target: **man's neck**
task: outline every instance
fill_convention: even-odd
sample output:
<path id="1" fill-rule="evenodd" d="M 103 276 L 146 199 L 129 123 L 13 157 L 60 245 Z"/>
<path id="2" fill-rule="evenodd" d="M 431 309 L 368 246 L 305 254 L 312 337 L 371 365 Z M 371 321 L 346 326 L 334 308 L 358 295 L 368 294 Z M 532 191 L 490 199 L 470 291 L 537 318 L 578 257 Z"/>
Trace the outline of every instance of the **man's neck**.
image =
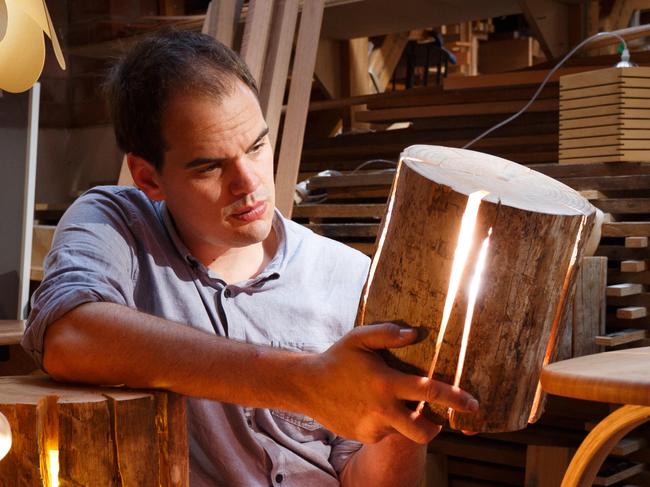
<path id="1" fill-rule="evenodd" d="M 244 247 L 236 248 L 230 248 L 222 253 L 210 263 L 205 263 L 209 269 L 218 274 L 228 283 L 234 283 L 246 280 L 255 277 L 266 268 L 277 252 L 278 244 L 275 228 L 272 228 L 270 234 L 264 241 Z"/>

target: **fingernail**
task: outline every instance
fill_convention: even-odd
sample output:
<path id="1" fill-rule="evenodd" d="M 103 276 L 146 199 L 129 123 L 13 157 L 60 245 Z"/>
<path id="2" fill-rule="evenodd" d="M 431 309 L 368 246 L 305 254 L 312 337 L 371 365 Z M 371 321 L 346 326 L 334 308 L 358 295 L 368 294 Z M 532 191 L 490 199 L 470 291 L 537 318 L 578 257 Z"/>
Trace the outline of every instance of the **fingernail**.
<path id="1" fill-rule="evenodd" d="M 468 404 L 468 408 L 470 412 L 474 412 L 478 411 L 479 407 L 479 404 L 477 400 L 475 399 L 471 399 Z"/>
<path id="2" fill-rule="evenodd" d="M 401 328 L 399 332 L 401 337 L 404 338 L 412 338 L 417 332 L 418 331 L 412 328 Z"/>

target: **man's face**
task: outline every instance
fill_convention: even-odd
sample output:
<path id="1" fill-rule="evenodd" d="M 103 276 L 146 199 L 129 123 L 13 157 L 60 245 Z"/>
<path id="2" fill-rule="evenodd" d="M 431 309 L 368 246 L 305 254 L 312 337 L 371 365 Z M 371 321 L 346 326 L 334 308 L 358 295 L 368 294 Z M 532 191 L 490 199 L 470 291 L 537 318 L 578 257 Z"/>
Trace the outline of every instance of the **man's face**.
<path id="1" fill-rule="evenodd" d="M 273 153 L 267 134 L 268 130 L 257 99 L 251 90 L 238 80 L 233 92 L 218 102 L 207 96 L 178 95 L 171 100 L 163 118 L 162 130 L 168 149 L 165 153 L 163 167 L 157 176 L 159 185 L 181 237 L 190 250 L 201 258 L 213 258 L 231 248 L 248 246 L 263 241 L 270 234 L 274 206 Z"/>

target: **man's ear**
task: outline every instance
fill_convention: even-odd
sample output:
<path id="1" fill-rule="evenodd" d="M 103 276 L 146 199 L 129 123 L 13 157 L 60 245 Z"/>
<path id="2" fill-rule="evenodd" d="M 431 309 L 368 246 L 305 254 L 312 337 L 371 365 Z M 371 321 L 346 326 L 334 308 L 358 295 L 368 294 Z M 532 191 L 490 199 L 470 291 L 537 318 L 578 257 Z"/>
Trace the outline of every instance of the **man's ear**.
<path id="1" fill-rule="evenodd" d="M 160 178 L 158 172 L 152 163 L 129 152 L 127 155 L 127 162 L 135 185 L 147 195 L 152 200 L 161 200 L 165 199 L 165 195 L 160 183 Z"/>

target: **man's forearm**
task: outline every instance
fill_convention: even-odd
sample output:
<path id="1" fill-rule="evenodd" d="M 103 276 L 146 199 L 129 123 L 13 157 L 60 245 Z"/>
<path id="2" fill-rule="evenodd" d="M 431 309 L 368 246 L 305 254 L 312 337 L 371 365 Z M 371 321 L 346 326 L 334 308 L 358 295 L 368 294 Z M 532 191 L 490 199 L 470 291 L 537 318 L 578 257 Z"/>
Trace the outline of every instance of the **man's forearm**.
<path id="1" fill-rule="evenodd" d="M 350 459 L 341 476 L 341 486 L 346 487 L 352 487 L 360 485 L 370 485 L 378 487 L 419 487 L 424 476 L 426 457 L 426 446 L 414 442 L 396 433 L 386 437 L 378 443 L 365 445 L 355 454 Z"/>
<path id="2" fill-rule="evenodd" d="M 431 401 L 463 411 L 477 410 L 478 404 L 466 393 L 457 388 L 427 378 L 404 374 L 388 367 L 375 350 L 402 347 L 417 339 L 416 331 L 393 324 L 381 324 L 356 328 L 341 338 L 326 351 L 318 354 L 291 352 L 270 347 L 245 344 L 199 331 L 187 326 L 149 315 L 113 303 L 89 303 L 80 306 L 49 326 L 45 336 L 43 367 L 55 378 L 102 385 L 121 384 L 137 388 L 162 388 L 186 395 L 254 407 L 280 409 L 306 414 L 341 436 L 367 443 L 375 443 L 394 430 L 420 443 L 428 442 L 436 432 L 435 425 L 422 417 L 416 417 L 404 406 L 404 401 Z"/>
<path id="3" fill-rule="evenodd" d="M 49 327 L 45 339 L 44 367 L 54 378 L 98 384 L 123 384 L 131 387 L 163 388 L 182 394 L 250 406 L 268 407 L 291 410 L 300 409 L 302 401 L 306 354 L 296 353 L 242 343 L 208 334 L 180 324 L 142 313 L 120 305 L 108 303 L 89 303 L 75 309 Z"/>

